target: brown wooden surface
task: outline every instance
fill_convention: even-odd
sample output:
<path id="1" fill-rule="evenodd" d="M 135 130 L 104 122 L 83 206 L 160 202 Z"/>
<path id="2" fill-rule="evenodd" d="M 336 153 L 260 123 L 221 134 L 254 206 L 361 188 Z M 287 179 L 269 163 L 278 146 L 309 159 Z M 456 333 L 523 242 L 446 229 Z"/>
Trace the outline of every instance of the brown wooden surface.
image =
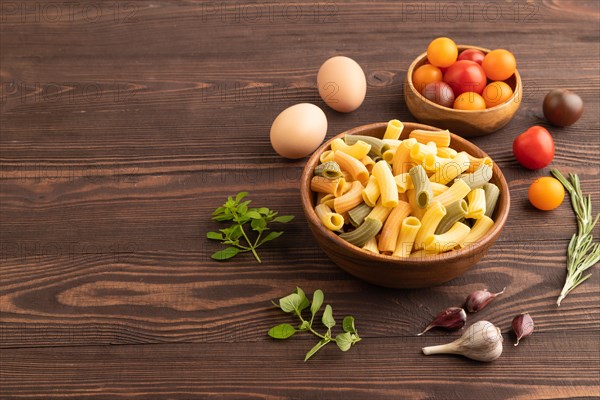
<path id="1" fill-rule="evenodd" d="M 579 174 L 596 211 L 600 210 L 600 69 L 600 8 L 598 1 L 473 2 L 471 7 L 459 2 L 301 2 L 287 8 L 283 3 L 167 1 L 97 2 L 2 2 L 0 20 L 1 135 L 0 248 L 0 394 L 2 398 L 288 398 L 527 399 L 590 398 L 600 395 L 600 275 L 598 271 L 557 308 L 555 302 L 565 277 L 565 250 L 576 224 L 568 202 L 549 214 L 534 210 L 525 199 L 529 183 L 549 170 L 533 172 L 520 168 L 512 156 L 512 139 L 532 124 L 547 125 L 540 118 L 543 95 L 553 87 L 567 87 L 581 94 L 586 108 L 582 119 L 570 129 L 551 128 L 558 149 L 552 166 Z M 440 287 L 424 290 L 385 290 L 353 279 L 325 258 L 310 234 L 299 203 L 298 182 L 304 161 L 285 161 L 272 152 L 268 139 L 269 125 L 281 109 L 298 102 L 310 101 L 324 108 L 329 120 L 328 137 L 355 126 L 395 118 L 412 121 L 401 96 L 406 69 L 432 38 L 443 35 L 488 48 L 506 47 L 515 53 L 525 89 L 523 103 L 514 120 L 497 134 L 473 140 L 497 161 L 509 181 L 512 200 L 511 214 L 502 235 L 486 257 L 470 272 Z M 209 214 L 229 194 L 248 189 L 256 203 L 298 216 L 280 239 L 263 248 L 261 266 L 245 255 L 223 265 L 209 259 L 216 246 L 202 237 L 216 226 Z M 505 353 L 496 363 L 484 365 L 453 356 L 422 356 L 420 347 L 450 341 L 456 334 L 435 333 L 414 337 L 440 309 L 460 303 L 470 291 L 483 287 L 499 290 L 506 285 L 508 292 L 470 320 L 488 319 L 504 329 Z M 306 364 L 301 360 L 315 340 L 303 334 L 281 343 L 266 337 L 268 327 L 293 320 L 268 303 L 299 286 L 310 292 L 322 287 L 337 317 L 353 313 L 363 341 L 346 353 L 327 347 Z M 315 88 L 316 73 L 323 60 L 337 53 L 352 57 L 364 67 L 368 82 L 367 99 L 358 111 L 344 116 L 325 107 Z M 509 327 L 512 316 L 528 310 L 536 322 L 536 332 L 515 349 Z"/>

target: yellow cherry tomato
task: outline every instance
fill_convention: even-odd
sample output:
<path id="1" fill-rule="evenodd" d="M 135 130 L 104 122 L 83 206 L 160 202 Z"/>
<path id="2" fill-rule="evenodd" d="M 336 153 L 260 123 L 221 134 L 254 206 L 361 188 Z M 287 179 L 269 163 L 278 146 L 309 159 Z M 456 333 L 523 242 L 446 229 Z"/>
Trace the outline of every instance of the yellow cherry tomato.
<path id="1" fill-rule="evenodd" d="M 419 93 L 423 93 L 422 92 L 425 86 L 430 83 L 437 82 L 441 82 L 443 77 L 441 70 L 433 65 L 429 64 L 425 64 L 418 68 L 413 74 L 413 84 Z"/>
<path id="2" fill-rule="evenodd" d="M 556 179 L 552 177 L 541 177 L 534 181 L 530 186 L 528 192 L 528 196 L 529 200 L 533 206 L 540 210 L 547 211 L 557 208 L 563 201 L 565 194 L 564 186 Z"/>
<path id="3" fill-rule="evenodd" d="M 445 68 L 450 66 L 457 60 L 458 54 L 458 50 L 454 41 L 445 37 L 441 37 L 433 40 L 429 45 L 427 49 L 427 57 L 430 63 L 436 67 Z"/>
<path id="4" fill-rule="evenodd" d="M 486 110 L 486 105 L 485 101 L 482 96 L 474 92 L 464 92 L 456 98 L 453 108 L 460 110 Z"/>
<path id="5" fill-rule="evenodd" d="M 501 104 L 505 102 L 513 95 L 513 91 L 509 85 L 501 81 L 497 81 L 489 84 L 485 87 L 482 93 L 482 97 L 483 97 L 487 107 L 488 108 L 494 107 Z"/>
<path id="6" fill-rule="evenodd" d="M 488 78 L 494 81 L 502 81 L 507 79 L 515 73 L 516 69 L 516 59 L 512 53 L 504 49 L 497 49 L 489 52 L 483 59 L 482 66 Z"/>

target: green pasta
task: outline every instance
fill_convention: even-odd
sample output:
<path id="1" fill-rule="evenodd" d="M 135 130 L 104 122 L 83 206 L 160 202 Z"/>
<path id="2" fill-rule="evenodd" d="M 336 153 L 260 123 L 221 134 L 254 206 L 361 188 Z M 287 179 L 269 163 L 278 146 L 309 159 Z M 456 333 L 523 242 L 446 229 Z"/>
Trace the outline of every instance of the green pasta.
<path id="1" fill-rule="evenodd" d="M 489 165 L 485 164 L 481 164 L 475 172 L 468 174 L 463 174 L 455 179 L 462 179 L 472 189 L 480 188 L 491 179 L 492 175 L 492 169 Z"/>
<path id="2" fill-rule="evenodd" d="M 342 172 L 340 166 L 334 161 L 331 161 L 323 163 L 315 168 L 314 174 L 328 179 L 336 179 L 342 177 Z"/>
<path id="3" fill-rule="evenodd" d="M 362 225 L 361 225 L 353 231 L 345 233 L 340 234 L 339 237 L 354 245 L 361 247 L 370 239 L 376 235 L 381 229 L 383 224 L 380 220 L 368 217 L 367 217 Z"/>
<path id="4" fill-rule="evenodd" d="M 485 215 L 490 218 L 492 218 L 493 213 L 495 209 L 499 196 L 500 192 L 499 188 L 493 183 L 487 183 L 483 185 L 484 193 L 485 191 L 486 208 Z"/>
<path id="5" fill-rule="evenodd" d="M 463 218 L 467 213 L 467 202 L 463 199 L 461 199 L 446 207 L 446 214 L 441 220 L 437 228 L 436 229 L 435 234 L 441 234 L 445 233 L 457 222 L 462 222 Z"/>
<path id="6" fill-rule="evenodd" d="M 433 193 L 431 187 L 430 182 L 425 170 L 420 164 L 410 169 L 409 174 L 411 179 L 415 190 L 416 204 L 421 208 L 426 208 L 433 197 Z"/>
<path id="7" fill-rule="evenodd" d="M 348 211 L 350 222 L 355 228 L 361 225 L 368 214 L 371 212 L 372 208 L 367 205 L 367 204 L 363 202 L 357 206 L 352 209 Z"/>
<path id="8" fill-rule="evenodd" d="M 359 140 L 371 145 L 371 149 L 369 153 L 377 156 L 381 156 L 384 152 L 390 148 L 389 144 L 384 143 L 381 139 L 369 136 L 357 135 L 345 135 L 344 140 L 346 144 L 351 145 L 355 144 Z"/>

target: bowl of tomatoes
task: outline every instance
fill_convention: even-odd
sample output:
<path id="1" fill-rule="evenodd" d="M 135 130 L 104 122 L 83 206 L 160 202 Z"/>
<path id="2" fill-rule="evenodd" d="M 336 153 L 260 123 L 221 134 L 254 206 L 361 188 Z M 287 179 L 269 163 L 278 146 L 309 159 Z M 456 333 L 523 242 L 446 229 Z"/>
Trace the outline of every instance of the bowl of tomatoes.
<path id="1" fill-rule="evenodd" d="M 410 112 L 420 122 L 450 130 L 459 136 L 472 137 L 490 134 L 505 126 L 514 116 L 519 108 L 522 96 L 522 82 L 516 67 L 516 61 L 512 53 L 503 49 L 492 50 L 470 45 L 457 45 L 449 38 L 438 38 L 431 42 L 427 50 L 416 58 L 409 67 L 404 88 L 404 98 Z"/>

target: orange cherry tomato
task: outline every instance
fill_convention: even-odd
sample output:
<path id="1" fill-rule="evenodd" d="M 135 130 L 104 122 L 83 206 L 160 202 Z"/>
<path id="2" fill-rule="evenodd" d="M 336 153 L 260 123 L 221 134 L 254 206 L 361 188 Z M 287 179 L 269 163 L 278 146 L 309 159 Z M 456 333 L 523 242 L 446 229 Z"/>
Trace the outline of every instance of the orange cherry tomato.
<path id="1" fill-rule="evenodd" d="M 530 186 L 528 192 L 528 196 L 529 200 L 533 206 L 540 210 L 547 211 L 557 208 L 564 201 L 565 191 L 563 185 L 556 179 L 552 177 L 541 177 L 533 182 Z"/>
<path id="2" fill-rule="evenodd" d="M 453 108 L 460 110 L 486 110 L 486 105 L 485 101 L 482 96 L 474 92 L 464 92 L 456 98 Z"/>
<path id="3" fill-rule="evenodd" d="M 507 79 L 515 73 L 516 69 L 516 59 L 512 53 L 504 49 L 496 49 L 488 53 L 483 59 L 482 66 L 488 78 L 494 81 L 502 81 Z"/>
<path id="4" fill-rule="evenodd" d="M 457 60 L 458 54 L 458 50 L 454 41 L 445 37 L 441 37 L 433 40 L 429 45 L 427 49 L 427 57 L 430 63 L 436 67 L 445 68 L 450 66 Z"/>
<path id="5" fill-rule="evenodd" d="M 422 93 L 424 88 L 430 83 L 437 82 L 441 82 L 443 77 L 441 70 L 433 65 L 429 64 L 425 64 L 418 68 L 413 74 L 413 84 L 419 93 Z"/>
<path id="6" fill-rule="evenodd" d="M 497 81 L 489 84 L 485 87 L 482 93 L 487 108 L 494 107 L 503 103 L 507 101 L 513 95 L 513 91 L 509 85 L 501 81 Z"/>

